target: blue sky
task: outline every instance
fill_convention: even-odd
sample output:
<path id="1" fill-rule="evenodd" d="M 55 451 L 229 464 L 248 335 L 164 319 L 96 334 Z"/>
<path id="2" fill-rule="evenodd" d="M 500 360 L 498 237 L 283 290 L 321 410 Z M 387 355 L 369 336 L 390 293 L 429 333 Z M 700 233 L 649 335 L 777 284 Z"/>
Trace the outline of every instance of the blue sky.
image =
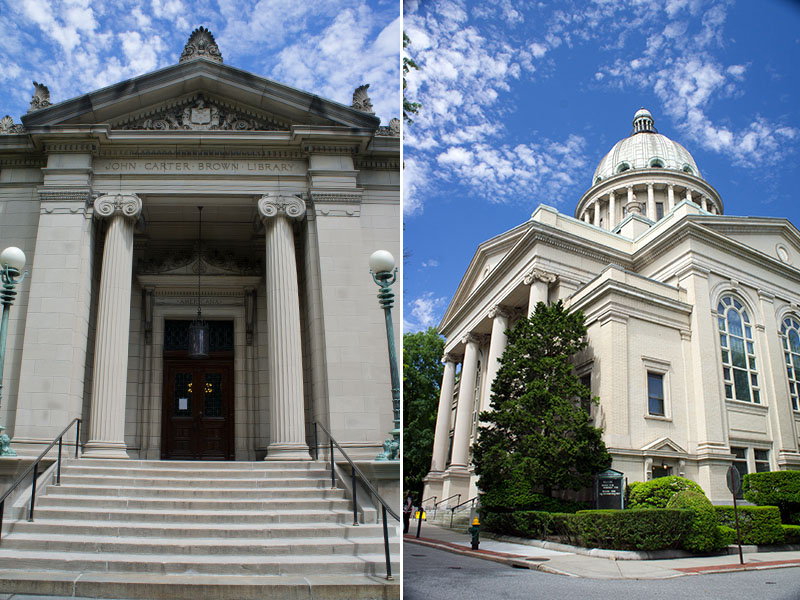
<path id="1" fill-rule="evenodd" d="M 285 0 L 0 0 L 4 29 L 0 42 L 0 116 L 10 114 L 17 124 L 27 110 L 33 90 L 32 80 L 48 85 L 53 104 L 176 63 L 191 31 L 202 24 L 212 31 L 226 64 L 350 105 L 355 87 L 369 82 L 369 92 L 377 115 L 385 125 L 392 117 L 399 117 L 399 46 L 401 38 L 400 0 L 316 0 L 312 2 Z"/>
<path id="2" fill-rule="evenodd" d="M 438 323 L 479 243 L 525 221 L 541 202 L 570 215 L 589 184 L 596 165 L 615 143 L 630 133 L 632 116 L 641 105 L 652 111 L 658 131 L 684 145 L 694 157 L 702 175 L 720 192 L 727 214 L 785 217 L 800 227 L 798 146 L 800 138 L 800 2 L 787 0 L 662 0 L 561 0 L 556 2 L 425 0 L 404 3 L 404 29 L 411 39 L 410 52 L 422 69 L 409 76 L 409 94 L 424 107 L 406 131 L 404 185 L 405 242 L 404 329 L 411 332 Z"/>

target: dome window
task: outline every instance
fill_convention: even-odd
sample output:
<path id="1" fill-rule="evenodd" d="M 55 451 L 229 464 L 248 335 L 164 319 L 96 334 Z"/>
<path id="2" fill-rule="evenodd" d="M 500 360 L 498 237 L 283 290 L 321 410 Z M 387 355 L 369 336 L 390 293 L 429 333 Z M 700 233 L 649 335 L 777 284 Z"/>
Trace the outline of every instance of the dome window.
<path id="1" fill-rule="evenodd" d="M 596 184 L 600 183 L 603 179 L 601 176 L 597 176 L 594 182 Z"/>
<path id="2" fill-rule="evenodd" d="M 650 161 L 650 167 L 653 168 L 664 168 L 664 163 L 661 159 L 657 158 L 655 158 Z"/>
<path id="3" fill-rule="evenodd" d="M 694 172 L 691 166 L 687 164 L 684 164 L 682 168 L 682 171 L 688 174 L 693 175 L 694 175 Z"/>
<path id="4" fill-rule="evenodd" d="M 621 173 L 631 169 L 630 164 L 626 162 L 622 162 L 617 166 L 616 173 Z"/>

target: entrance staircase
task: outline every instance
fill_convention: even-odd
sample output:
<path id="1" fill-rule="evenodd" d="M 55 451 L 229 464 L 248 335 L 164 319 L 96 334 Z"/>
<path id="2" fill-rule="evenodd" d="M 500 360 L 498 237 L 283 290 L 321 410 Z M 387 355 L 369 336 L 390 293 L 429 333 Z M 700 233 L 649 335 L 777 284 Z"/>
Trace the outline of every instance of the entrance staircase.
<path id="1" fill-rule="evenodd" d="M 368 522 L 354 527 L 352 505 L 342 489 L 332 489 L 327 463 L 291 461 L 259 462 L 197 462 L 78 459 L 64 462 L 60 486 L 51 485 L 37 500 L 33 522 L 19 521 L 0 539 L 0 593 L 20 593 L 74 597 L 174 600 L 296 598 L 400 598 L 398 580 L 387 581 L 382 523 L 375 524 L 374 514 L 367 515 Z M 392 573 L 399 575 L 400 546 L 395 522 L 389 521 Z"/>

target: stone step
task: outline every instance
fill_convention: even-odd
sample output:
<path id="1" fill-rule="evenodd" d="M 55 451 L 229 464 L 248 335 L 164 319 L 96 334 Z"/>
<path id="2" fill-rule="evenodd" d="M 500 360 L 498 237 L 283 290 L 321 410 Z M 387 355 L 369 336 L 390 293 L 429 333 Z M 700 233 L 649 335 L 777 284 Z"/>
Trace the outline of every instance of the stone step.
<path id="1" fill-rule="evenodd" d="M 76 597 L 89 598 L 123 598 L 131 600 L 269 600 L 273 599 L 356 600 L 400 600 L 400 587 L 398 579 L 387 581 L 383 576 L 353 575 L 266 576 L 248 575 L 229 576 L 221 575 L 173 575 L 157 573 L 88 573 L 42 572 L 3 569 L 0 573 L 0 590 L 8 594 L 34 594 L 54 596 L 62 598 Z"/>
<path id="2" fill-rule="evenodd" d="M 120 537 L 166 537 L 185 540 L 192 544 L 194 539 L 212 537 L 219 539 L 286 539 L 299 537 L 306 538 L 320 538 L 337 537 L 343 539 L 364 536 L 372 536 L 383 540 L 382 524 L 361 524 L 357 527 L 352 526 L 352 517 L 346 523 L 316 523 L 306 524 L 298 523 L 259 525 L 250 522 L 242 524 L 223 524 L 212 522 L 205 523 L 200 527 L 188 527 L 184 524 L 161 523 L 151 524 L 141 522 L 74 520 L 50 520 L 42 518 L 40 512 L 35 512 L 36 520 L 32 522 L 24 521 L 15 524 L 12 536 L 18 532 L 48 535 L 86 535 Z M 390 534 L 397 530 L 392 525 L 389 529 Z"/>
<path id="3" fill-rule="evenodd" d="M 102 467 L 111 469 L 118 468 L 144 467 L 150 469 L 173 470 L 195 470 L 212 469 L 223 470 L 227 472 L 244 470 L 259 471 L 265 471 L 285 469 L 298 470 L 308 470 L 329 469 L 329 463 L 324 461 L 205 461 L 149 460 L 127 460 L 109 459 L 71 458 L 64 461 L 65 466 L 75 466 Z"/>
<path id="4" fill-rule="evenodd" d="M 68 553 L 94 553 L 146 555 L 168 554 L 175 558 L 181 556 L 188 560 L 195 556 L 217 555 L 224 561 L 227 555 L 242 555 L 271 557 L 302 556 L 315 557 L 320 554 L 331 555 L 358 555 L 382 553 L 384 549 L 384 539 L 375 537 L 328 538 L 324 539 L 318 537 L 256 540 L 204 538 L 192 540 L 191 544 L 187 544 L 185 539 L 165 538 L 120 538 L 97 536 L 94 531 L 87 531 L 85 535 L 19 533 L 15 532 L 2 539 L 2 548 L 6 550 L 57 552 Z M 390 545 L 390 552 L 395 555 L 399 550 L 399 543 L 396 539 Z"/>
<path id="5" fill-rule="evenodd" d="M 175 479 L 188 479 L 192 480 L 203 479 L 229 480 L 244 479 L 266 479 L 279 480 L 285 478 L 302 478 L 330 479 L 330 472 L 322 468 L 313 470 L 287 469 L 259 470 L 232 470 L 228 471 L 223 468 L 187 469 L 173 469 L 167 470 L 161 468 L 122 466 L 112 468 L 103 466 L 84 466 L 79 464 L 62 466 L 62 477 L 66 475 L 125 476 L 137 478 L 160 477 L 167 477 Z"/>
<path id="6" fill-rule="evenodd" d="M 215 514 L 223 512 L 254 511 L 270 512 L 291 507 L 293 511 L 346 509 L 351 503 L 345 498 L 320 499 L 314 498 L 296 498 L 291 496 L 280 499 L 253 500 L 224 498 L 195 500 L 189 499 L 154 498 L 136 498 L 78 495 L 53 495 L 49 494 L 37 499 L 37 508 L 56 508 L 83 507 L 97 509 L 129 509 L 164 510 L 211 511 Z"/>
<path id="7" fill-rule="evenodd" d="M 48 489 L 47 496 L 57 497 L 65 495 L 74 496 L 93 496 L 143 498 L 170 498 L 177 499 L 188 498 L 196 500 L 223 498 L 250 499 L 299 498 L 314 498 L 321 499 L 344 498 L 344 490 L 336 489 L 312 487 L 304 488 L 300 487 L 250 488 L 235 487 L 196 489 L 191 488 L 126 486 L 82 485 L 76 482 L 67 484 L 63 483 L 59 486 L 53 486 Z"/>
<path id="8" fill-rule="evenodd" d="M 245 487 L 263 489 L 279 487 L 331 488 L 330 479 L 306 478 L 295 477 L 291 478 L 273 479 L 260 478 L 256 479 L 238 478 L 233 481 L 219 478 L 178 479 L 162 475 L 158 477 L 136 477 L 105 475 L 98 473 L 90 475 L 62 475 L 61 480 L 62 485 L 99 485 L 149 487 L 177 487 L 207 489 L 240 488 Z"/>
<path id="9" fill-rule="evenodd" d="M 279 523 L 283 524 L 312 523 L 352 523 L 353 517 L 352 510 L 301 510 L 242 511 L 228 512 L 224 511 L 192 510 L 175 511 L 171 510 L 121 509 L 101 509 L 80 506 L 76 507 L 36 507 L 34 517 L 43 519 L 94 520 L 183 524 L 191 528 L 210 523 L 231 524 L 266 524 Z"/>
<path id="10" fill-rule="evenodd" d="M 239 554 L 223 556 L 216 555 L 178 556 L 163 553 L 145 555 L 102 553 L 31 551 L 0 548 L 0 562 L 5 570 L 88 572 L 98 573 L 115 572 L 228 575 L 297 575 L 306 573 L 318 575 L 339 574 L 382 575 L 385 571 L 384 554 L 370 553 L 357 556 L 339 555 L 315 555 L 312 562 L 307 556 L 284 555 L 272 556 Z M 396 554 L 392 562 L 399 560 Z"/>

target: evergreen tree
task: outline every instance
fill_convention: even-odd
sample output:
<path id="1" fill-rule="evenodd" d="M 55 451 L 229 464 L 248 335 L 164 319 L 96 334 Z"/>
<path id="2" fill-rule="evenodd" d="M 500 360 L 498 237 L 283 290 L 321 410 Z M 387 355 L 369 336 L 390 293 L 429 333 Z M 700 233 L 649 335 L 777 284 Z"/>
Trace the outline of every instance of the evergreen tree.
<path id="1" fill-rule="evenodd" d="M 423 486 L 422 480 L 430 469 L 435 427 L 438 409 L 439 393 L 444 369 L 441 360 L 444 349 L 444 341 L 434 327 L 422 331 L 403 335 L 403 464 L 405 487 L 416 495 L 422 492 Z"/>
<path id="2" fill-rule="evenodd" d="M 601 437 L 602 431 L 592 425 L 586 406 L 597 401 L 574 373 L 571 357 L 587 346 L 585 319 L 580 311 L 568 313 L 560 301 L 550 307 L 540 302 L 529 318 L 520 320 L 508 334 L 507 347 L 500 360 L 500 367 L 492 386 L 491 411 L 482 412 L 479 438 L 474 447 L 473 458 L 484 505 L 511 508 L 535 508 L 543 496 L 552 497 L 556 490 L 578 490 L 591 485 L 595 474 L 608 468 L 611 461 Z"/>

